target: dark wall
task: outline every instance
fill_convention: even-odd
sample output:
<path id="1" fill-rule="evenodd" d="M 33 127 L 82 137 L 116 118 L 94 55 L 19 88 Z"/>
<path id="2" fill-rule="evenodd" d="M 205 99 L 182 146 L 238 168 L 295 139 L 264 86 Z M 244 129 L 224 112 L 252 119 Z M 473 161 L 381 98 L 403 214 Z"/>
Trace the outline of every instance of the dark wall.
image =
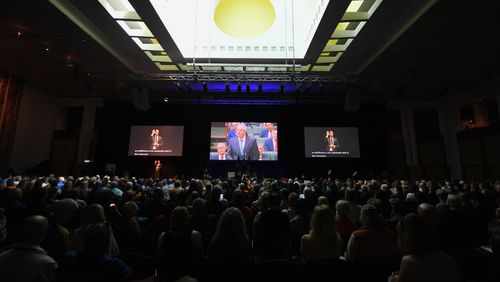
<path id="1" fill-rule="evenodd" d="M 129 103 L 105 103 L 104 107 L 98 110 L 96 121 L 98 137 L 95 159 L 95 168 L 99 171 L 103 169 L 106 163 L 116 163 L 118 175 L 127 169 L 131 175 L 148 176 L 152 174 L 154 159 L 161 159 L 163 164 L 162 176 L 180 175 L 199 176 L 205 167 L 213 176 L 226 176 L 228 171 L 235 171 L 237 166 L 241 169 L 247 169 L 261 177 L 268 176 L 276 177 L 287 176 L 297 176 L 303 173 L 307 176 L 325 175 L 330 168 L 335 176 L 346 177 L 357 171 L 361 174 L 379 174 L 386 170 L 387 136 L 385 106 L 381 104 L 362 105 L 359 111 L 348 114 L 342 110 L 342 104 L 316 105 L 210 105 L 188 104 L 156 104 L 147 112 L 138 111 Z M 270 121 L 279 123 L 280 143 L 279 162 L 252 162 L 245 163 L 209 161 L 210 127 L 212 121 L 252 121 L 261 122 Z M 359 128 L 361 159 L 306 159 L 304 149 L 304 130 L 305 126 L 350 126 Z M 130 129 L 130 125 L 185 125 L 184 132 L 183 157 L 127 157 Z"/>

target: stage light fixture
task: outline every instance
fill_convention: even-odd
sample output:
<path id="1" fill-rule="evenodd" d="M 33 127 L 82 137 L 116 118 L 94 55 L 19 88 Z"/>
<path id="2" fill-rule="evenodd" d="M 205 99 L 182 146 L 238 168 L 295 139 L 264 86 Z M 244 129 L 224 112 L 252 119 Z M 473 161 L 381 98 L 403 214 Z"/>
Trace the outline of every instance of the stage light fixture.
<path id="1" fill-rule="evenodd" d="M 259 82 L 258 87 L 258 91 L 256 92 L 261 93 L 262 92 L 263 84 L 262 82 Z"/>
<path id="2" fill-rule="evenodd" d="M 246 92 L 251 92 L 250 85 L 250 84 L 248 81 L 246 84 Z"/>
<path id="3" fill-rule="evenodd" d="M 229 82 L 226 82 L 225 88 L 225 92 L 227 93 L 231 92 L 230 89 Z"/>
<path id="4" fill-rule="evenodd" d="M 241 82 L 238 82 L 237 91 L 239 93 L 243 92 L 242 91 L 242 89 Z"/>

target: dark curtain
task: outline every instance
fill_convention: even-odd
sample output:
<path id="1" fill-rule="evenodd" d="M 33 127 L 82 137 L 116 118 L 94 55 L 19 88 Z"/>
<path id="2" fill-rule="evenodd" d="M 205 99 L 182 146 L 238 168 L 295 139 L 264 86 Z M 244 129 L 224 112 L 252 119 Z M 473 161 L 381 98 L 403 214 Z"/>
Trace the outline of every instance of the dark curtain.
<path id="1" fill-rule="evenodd" d="M 23 86 L 21 81 L 9 75 L 0 73 L 0 172 L 7 171 L 10 160 L 13 145 L 18 113 L 20 106 L 21 98 L 23 90 Z"/>

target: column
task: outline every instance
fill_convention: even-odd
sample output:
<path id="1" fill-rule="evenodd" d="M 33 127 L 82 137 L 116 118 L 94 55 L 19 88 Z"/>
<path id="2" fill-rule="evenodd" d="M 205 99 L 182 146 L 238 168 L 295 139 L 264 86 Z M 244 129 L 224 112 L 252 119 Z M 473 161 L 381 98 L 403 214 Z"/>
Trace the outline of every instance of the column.
<path id="1" fill-rule="evenodd" d="M 418 147 L 417 143 L 414 123 L 413 114 L 412 110 L 405 108 L 400 109 L 401 115 L 401 119 L 402 133 L 404 142 L 406 158 L 406 162 L 408 166 L 418 166 Z"/>
<path id="2" fill-rule="evenodd" d="M 78 150 L 77 153 L 77 160 L 76 158 L 77 163 L 82 163 L 86 159 L 90 158 L 89 151 L 90 153 L 90 147 L 94 131 L 94 126 L 96 109 L 96 105 L 86 105 L 83 112 L 81 128 L 79 136 Z"/>
<path id="3" fill-rule="evenodd" d="M 459 147 L 457 137 L 457 133 L 459 128 L 460 120 L 460 116 L 459 112 L 458 107 L 449 104 L 448 101 L 443 101 L 443 102 L 439 110 L 439 116 L 440 130 L 443 138 L 443 142 L 445 149 L 447 164 L 449 168 L 450 172 L 450 177 L 453 179 L 463 179 L 462 167 L 461 164 Z"/>

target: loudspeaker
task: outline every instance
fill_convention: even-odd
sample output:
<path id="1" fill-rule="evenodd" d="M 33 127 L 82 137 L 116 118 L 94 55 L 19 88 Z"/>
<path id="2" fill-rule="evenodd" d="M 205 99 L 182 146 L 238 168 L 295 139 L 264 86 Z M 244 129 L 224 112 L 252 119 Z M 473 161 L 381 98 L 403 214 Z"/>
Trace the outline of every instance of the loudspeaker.
<path id="1" fill-rule="evenodd" d="M 359 92 L 359 90 L 348 90 L 346 93 L 345 99 L 345 103 L 343 109 L 347 112 L 352 112 L 356 111 L 360 108 L 361 98 Z"/>
<path id="2" fill-rule="evenodd" d="M 132 99 L 133 97 L 133 104 L 136 108 L 137 109 L 141 111 L 146 111 L 150 109 L 149 96 L 147 89 L 141 88 L 133 88 Z"/>

